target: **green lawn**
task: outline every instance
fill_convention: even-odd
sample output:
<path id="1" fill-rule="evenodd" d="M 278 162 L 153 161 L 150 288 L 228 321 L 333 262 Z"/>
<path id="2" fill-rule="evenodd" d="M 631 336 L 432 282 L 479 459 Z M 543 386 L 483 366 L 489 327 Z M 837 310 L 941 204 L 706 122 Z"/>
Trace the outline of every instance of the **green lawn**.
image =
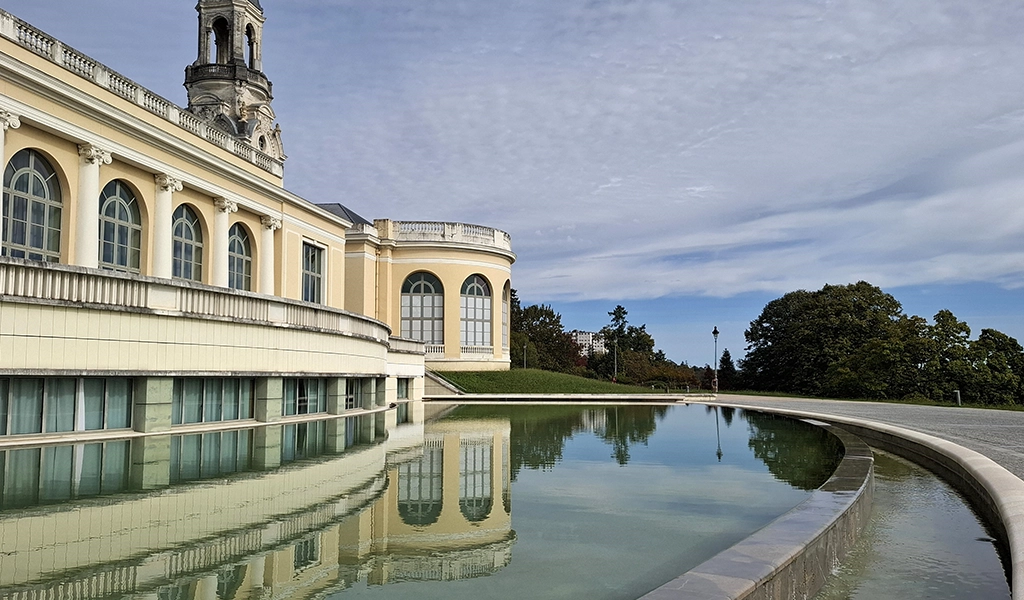
<path id="1" fill-rule="evenodd" d="M 567 394 L 587 393 L 592 394 L 615 394 L 664 393 L 664 389 L 654 390 L 648 387 L 628 386 L 566 374 L 533 369 L 515 369 L 508 371 L 464 372 L 439 372 L 438 374 L 456 385 L 468 393 L 477 393 L 500 394 L 506 393 Z"/>

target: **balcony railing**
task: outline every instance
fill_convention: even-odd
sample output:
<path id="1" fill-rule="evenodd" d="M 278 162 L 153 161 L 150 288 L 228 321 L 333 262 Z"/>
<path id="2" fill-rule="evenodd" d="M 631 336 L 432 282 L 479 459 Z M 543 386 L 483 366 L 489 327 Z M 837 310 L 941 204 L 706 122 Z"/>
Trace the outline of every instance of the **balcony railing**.
<path id="1" fill-rule="evenodd" d="M 238 322 L 248 322 L 350 335 L 355 335 L 388 343 L 389 331 L 385 324 L 365 317 L 330 307 L 314 306 L 298 301 L 208 286 L 189 282 L 110 272 L 102 272 L 73 266 L 0 257 L 0 299 L 18 299 L 51 303 L 68 303 L 96 309 L 148 311 L 199 318 L 228 319 Z"/>
<path id="2" fill-rule="evenodd" d="M 432 358 L 444 357 L 445 352 L 445 346 L 442 344 L 426 344 L 426 356 Z"/>
<path id="3" fill-rule="evenodd" d="M 201 120 L 178 106 L 41 31 L 5 11 L 0 10 L 0 35 L 44 58 L 170 122 L 235 154 L 262 169 L 283 178 L 283 162 L 255 148 L 228 135 L 216 125 Z M 247 77 L 254 82 L 269 88 L 269 82 L 260 74 L 254 72 Z"/>
<path id="4" fill-rule="evenodd" d="M 394 221 L 395 233 L 397 241 L 427 241 L 458 242 L 491 247 L 511 252 L 511 238 L 509 234 L 503 231 L 488 227 L 460 223 L 444 222 Z"/>
<path id="5" fill-rule="evenodd" d="M 493 356 L 493 346 L 465 346 L 461 346 L 461 353 L 462 357 L 470 357 Z"/>

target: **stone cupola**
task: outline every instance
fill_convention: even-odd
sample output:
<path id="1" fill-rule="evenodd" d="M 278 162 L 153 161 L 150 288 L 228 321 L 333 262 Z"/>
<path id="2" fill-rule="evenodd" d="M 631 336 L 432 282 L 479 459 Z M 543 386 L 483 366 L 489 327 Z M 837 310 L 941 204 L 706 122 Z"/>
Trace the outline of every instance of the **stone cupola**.
<path id="1" fill-rule="evenodd" d="M 281 138 L 281 131 L 272 108 L 272 85 L 262 71 L 262 35 L 265 16 L 258 0 L 199 0 L 196 9 L 199 15 L 198 59 L 185 70 L 185 85 L 188 96 L 188 110 L 204 120 L 215 124 L 230 134 L 278 160 L 285 160 Z"/>

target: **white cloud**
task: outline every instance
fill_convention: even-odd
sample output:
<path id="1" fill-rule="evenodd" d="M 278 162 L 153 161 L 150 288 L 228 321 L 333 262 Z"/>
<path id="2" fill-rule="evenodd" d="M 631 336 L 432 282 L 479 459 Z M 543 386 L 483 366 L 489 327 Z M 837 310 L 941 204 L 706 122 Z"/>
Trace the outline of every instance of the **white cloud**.
<path id="1" fill-rule="evenodd" d="M 1024 44 L 1024 6 L 1018 2 L 943 0 L 739 0 L 732 2 L 521 0 L 511 3 L 428 0 L 268 2 L 264 59 L 285 133 L 288 187 L 315 201 L 341 201 L 368 217 L 450 219 L 491 225 L 510 231 L 518 255 L 515 286 L 537 298 L 574 299 L 736 294 L 747 291 L 779 292 L 862 279 L 884 286 L 981 281 L 1023 287 L 1024 189 Z M 132 48 L 180 46 L 195 36 L 192 18 L 177 25 L 165 19 L 144 38 L 115 37 L 123 53 L 97 57 L 181 102 L 181 69 L 191 56 L 160 59 Z M 95 19 L 122 10 L 160 12 L 126 0 L 105 0 L 106 11 L 49 0 L 12 0 L 6 8 L 51 31 L 87 52 L 109 52 L 111 38 Z"/>

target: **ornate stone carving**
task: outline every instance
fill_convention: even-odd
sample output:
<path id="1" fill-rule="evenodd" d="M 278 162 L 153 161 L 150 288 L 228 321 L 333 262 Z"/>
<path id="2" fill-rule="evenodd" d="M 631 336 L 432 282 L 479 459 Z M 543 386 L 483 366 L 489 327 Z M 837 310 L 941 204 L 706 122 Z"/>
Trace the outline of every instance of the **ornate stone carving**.
<path id="1" fill-rule="evenodd" d="M 263 227 L 272 231 L 282 228 L 282 222 L 280 218 L 269 216 L 261 216 L 261 222 Z"/>
<path id="2" fill-rule="evenodd" d="M 111 164 L 112 160 L 111 153 L 96 146 L 91 144 L 81 144 L 78 147 L 80 157 L 87 163 L 100 165 Z"/>
<path id="3" fill-rule="evenodd" d="M 214 198 L 214 205 L 220 212 L 231 213 L 237 212 L 238 208 L 237 202 L 222 197 Z"/>
<path id="4" fill-rule="evenodd" d="M 4 132 L 10 129 L 16 129 L 20 127 L 20 120 L 19 116 L 4 110 L 0 110 L 0 126 Z"/>
<path id="5" fill-rule="evenodd" d="M 183 190 L 183 183 L 181 180 L 166 174 L 158 174 L 154 176 L 157 187 L 163 191 L 177 192 Z"/>

